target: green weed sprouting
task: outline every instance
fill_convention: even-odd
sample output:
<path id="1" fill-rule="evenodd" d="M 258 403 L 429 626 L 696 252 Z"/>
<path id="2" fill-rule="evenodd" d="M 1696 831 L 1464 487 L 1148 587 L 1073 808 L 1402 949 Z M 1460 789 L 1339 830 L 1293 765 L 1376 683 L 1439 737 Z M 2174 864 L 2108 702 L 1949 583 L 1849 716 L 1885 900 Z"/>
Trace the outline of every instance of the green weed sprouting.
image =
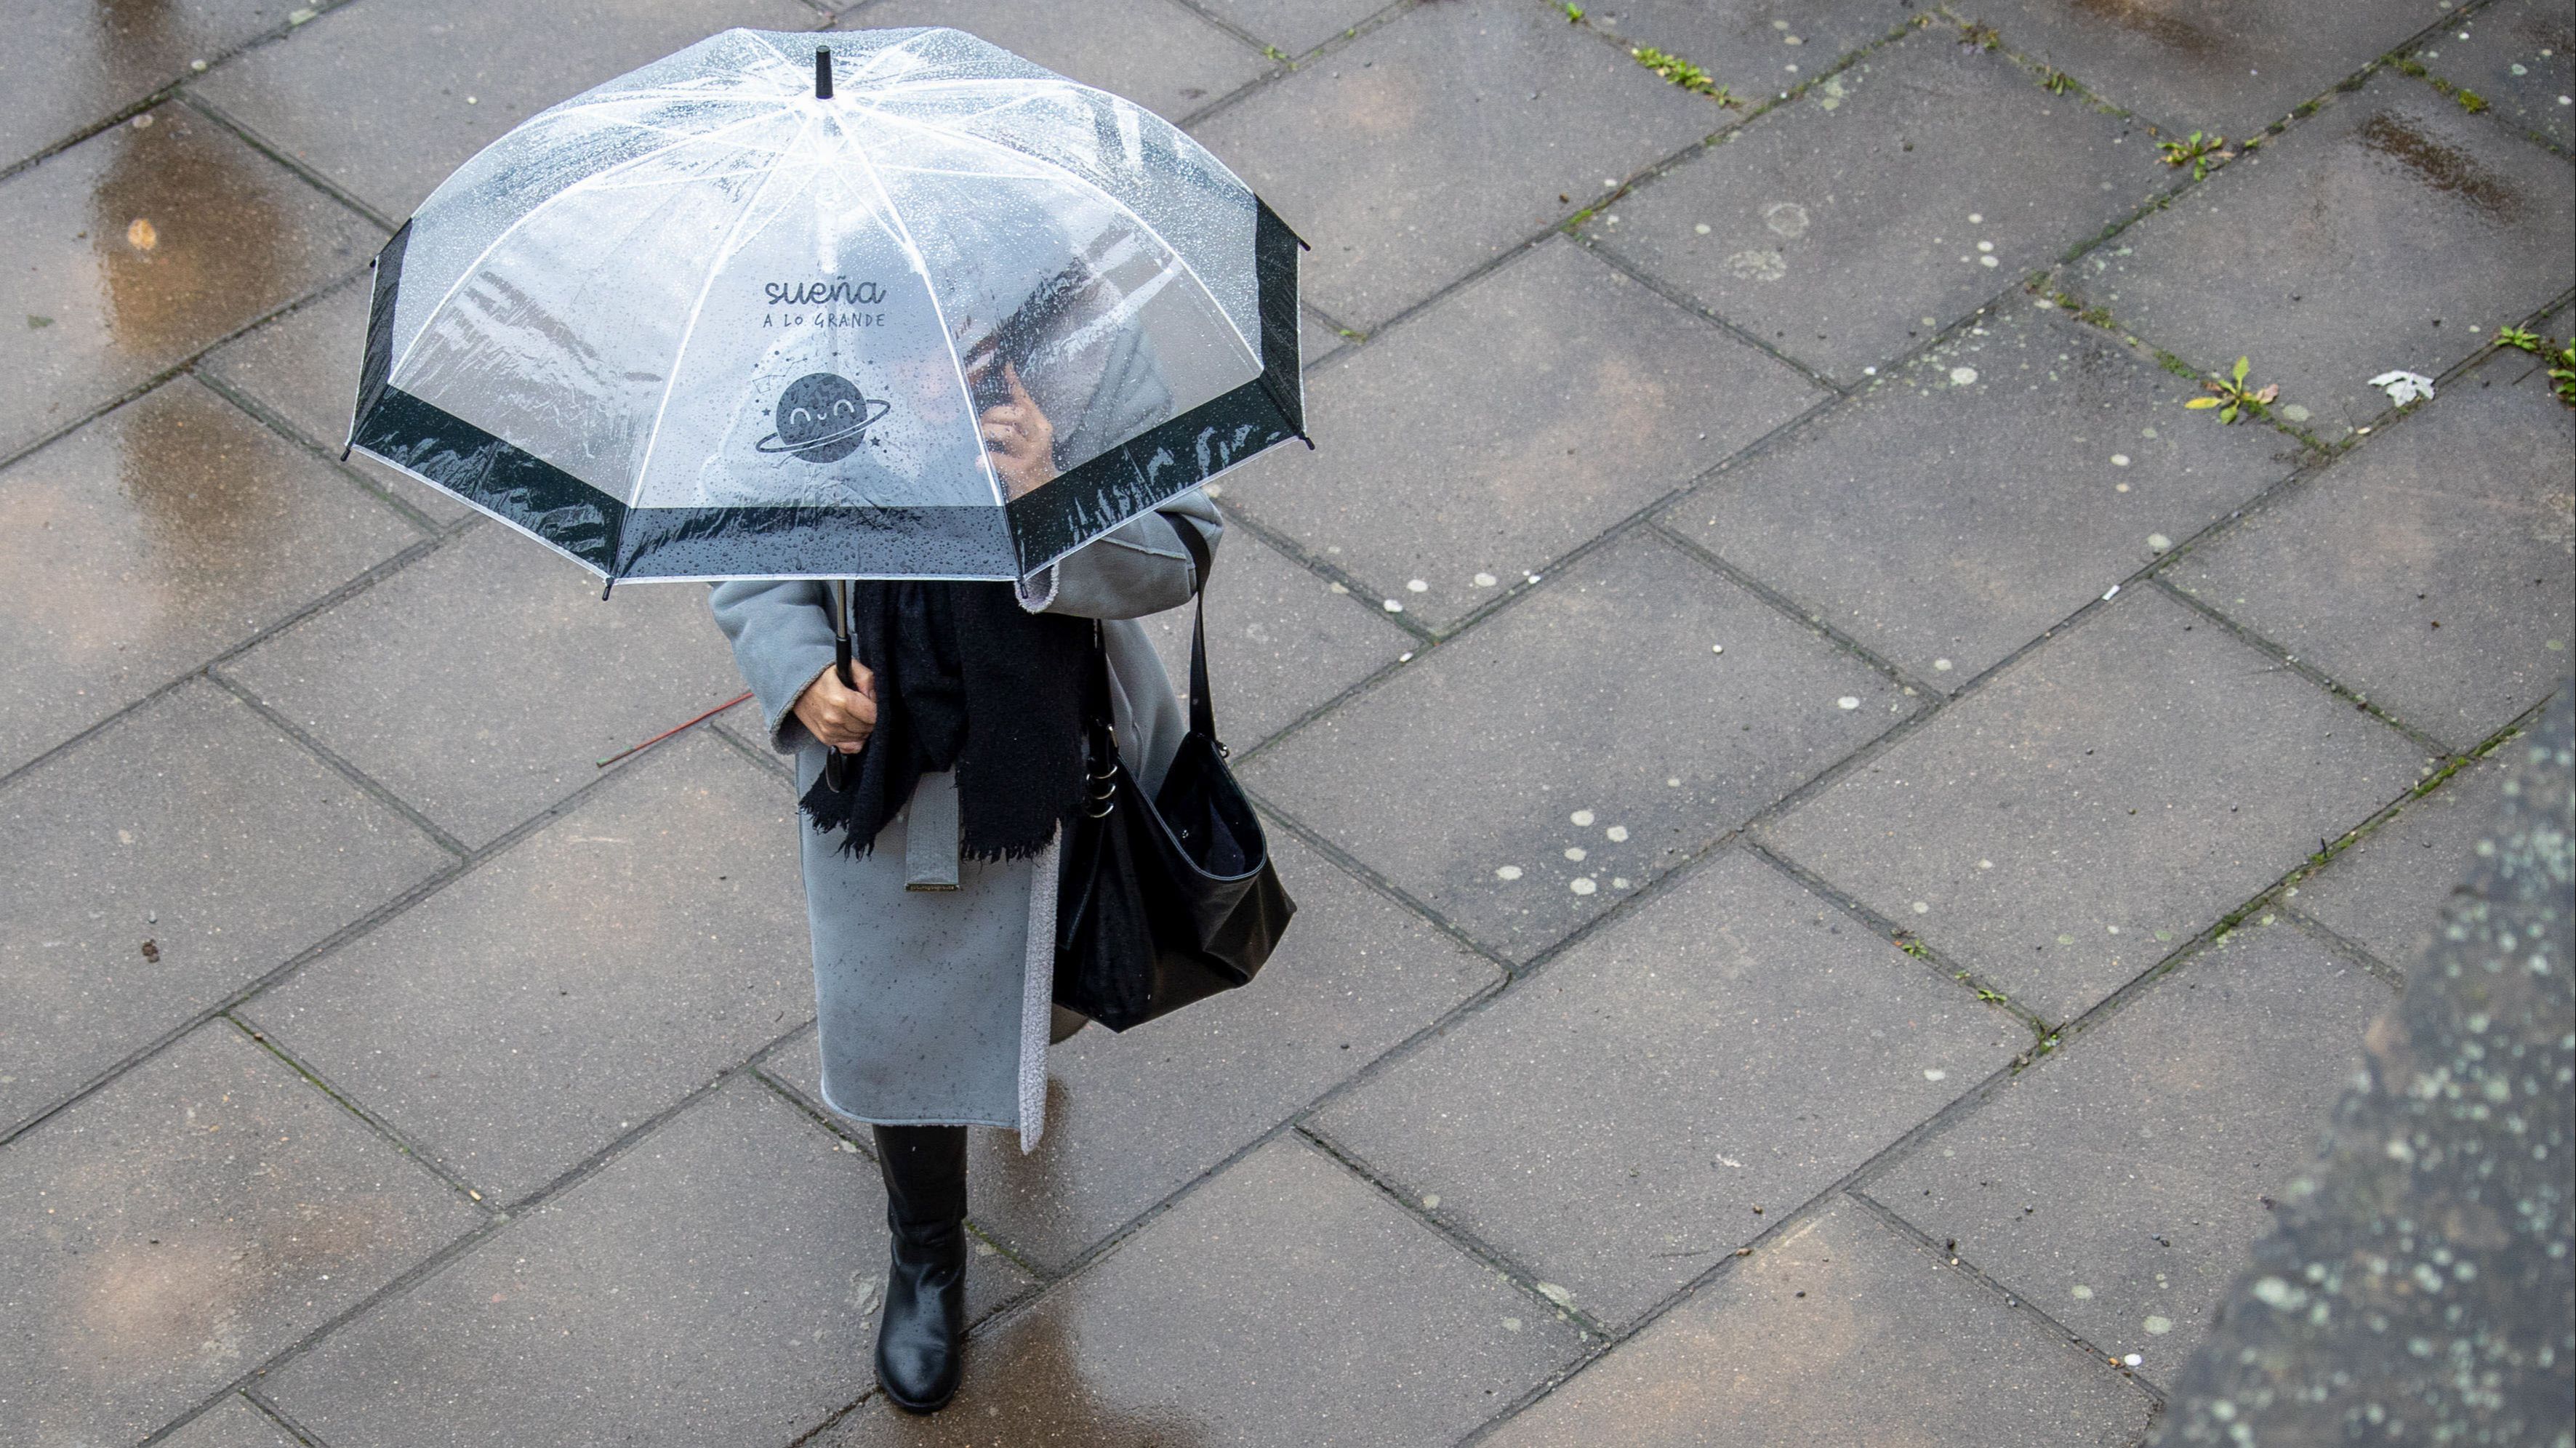
<path id="1" fill-rule="evenodd" d="M 1631 50 L 1631 55 L 1639 64 L 1677 87 L 1707 96 L 1723 105 L 1733 107 L 1741 104 L 1725 87 L 1718 85 L 1706 70 L 1682 58 L 1651 47 L 1638 47 Z"/>
<path id="2" fill-rule="evenodd" d="M 2244 414 L 2261 415 L 2278 394 L 2278 384 L 2269 384 L 2257 390 L 2245 386 L 2250 364 L 2249 358 L 2240 356 L 2229 377 L 2208 379 L 2203 384 L 2211 395 L 2191 399 L 2183 405 L 2189 410 L 2219 409 L 2219 421 L 2231 425 Z"/>
<path id="3" fill-rule="evenodd" d="M 2184 140 L 2158 142 L 2163 163 L 2170 167 L 2191 166 L 2195 182 L 2205 178 L 2211 164 L 2232 159 L 2235 153 L 2227 148 L 2225 137 L 2216 134 L 2194 131 Z"/>
<path id="4" fill-rule="evenodd" d="M 1570 24 L 1579 24 L 1583 22 L 1586 14 L 1585 10 L 1581 7 L 1571 3 L 1563 3 L 1559 6 Z"/>

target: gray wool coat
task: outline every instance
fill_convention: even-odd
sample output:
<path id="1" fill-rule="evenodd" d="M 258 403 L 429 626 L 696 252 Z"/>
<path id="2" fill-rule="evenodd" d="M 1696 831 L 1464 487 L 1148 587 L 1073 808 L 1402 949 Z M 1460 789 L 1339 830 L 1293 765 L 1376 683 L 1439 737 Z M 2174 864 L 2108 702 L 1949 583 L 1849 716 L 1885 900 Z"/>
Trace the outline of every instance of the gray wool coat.
<path id="1" fill-rule="evenodd" d="M 1057 851 L 1053 843 L 1032 860 L 960 863 L 953 892 L 906 889 L 907 833 L 927 791 L 954 786 L 937 775 L 880 834 L 871 855 L 855 858 L 798 820 L 816 979 L 824 1102 L 838 1114 L 881 1124 L 976 1124 L 1017 1128 L 1026 1151 L 1043 1132 L 1045 1061 L 1052 987 Z M 1137 618 L 1185 604 L 1199 580 L 1175 528 L 1195 527 L 1213 550 L 1223 527 L 1212 505 L 1193 492 L 1104 536 L 1018 587 L 1024 609 L 1103 619 L 1115 727 L 1123 764 L 1147 792 L 1157 788 L 1187 728 L 1171 684 Z M 822 584 L 809 581 L 737 581 L 714 587 L 711 608 L 759 705 L 772 747 L 794 756 L 800 797 L 820 773 L 826 753 L 790 711 L 806 687 L 836 660 Z"/>

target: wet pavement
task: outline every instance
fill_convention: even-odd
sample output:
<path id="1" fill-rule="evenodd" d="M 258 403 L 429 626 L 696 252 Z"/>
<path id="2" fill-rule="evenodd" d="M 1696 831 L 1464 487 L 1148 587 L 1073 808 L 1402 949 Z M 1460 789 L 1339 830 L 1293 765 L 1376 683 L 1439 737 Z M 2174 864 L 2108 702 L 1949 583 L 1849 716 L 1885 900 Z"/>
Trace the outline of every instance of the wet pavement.
<path id="1" fill-rule="evenodd" d="M 0 1183 L 0 1445 L 1036 1445 L 2115 1445 L 2563 1435 L 2575 1347 L 2514 1315 L 2567 1286 L 2565 876 L 2551 936 L 2514 885 L 2565 852 L 2566 795 L 2518 783 L 2576 644 L 2576 415 L 2503 329 L 2576 330 L 2576 10 L 2565 1 L 1617 0 L 1378 0 L 824 1 L 32 0 L 0 27 Z M 694 588 L 616 591 L 433 492 L 341 452 L 375 247 L 443 174 L 534 109 L 722 27 L 846 28 L 954 22 L 1181 120 L 1308 236 L 1307 390 L 1320 450 L 1273 453 L 1215 488 L 1231 525 L 1208 609 L 1223 724 L 1303 911 L 1258 984 L 1121 1038 L 1094 1029 L 1055 1050 L 1045 1144 L 977 1141 L 971 1371 L 954 1410 L 916 1421 L 871 1393 L 883 1202 L 861 1143 L 820 1108 L 787 782 L 738 709 L 605 770 L 595 763 L 740 691 Z M 2233 426 L 2182 405 L 2240 355 L 2273 407 Z M 2427 375 L 2437 395 L 2398 409 L 2371 379 Z M 1644 46 L 1706 72 L 1682 86 L 1639 63 Z M 1187 616 L 1150 625 L 1177 666 Z"/>

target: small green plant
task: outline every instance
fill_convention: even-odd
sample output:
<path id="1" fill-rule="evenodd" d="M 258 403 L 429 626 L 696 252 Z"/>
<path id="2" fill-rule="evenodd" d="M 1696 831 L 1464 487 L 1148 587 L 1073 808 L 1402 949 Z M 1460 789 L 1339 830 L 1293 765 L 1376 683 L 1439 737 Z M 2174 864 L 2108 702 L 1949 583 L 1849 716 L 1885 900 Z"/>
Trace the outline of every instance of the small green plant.
<path id="1" fill-rule="evenodd" d="M 2454 97 L 2463 109 L 2473 114 L 2483 112 L 2489 109 L 2489 103 L 2476 92 L 2461 88 Z"/>
<path id="2" fill-rule="evenodd" d="M 1992 51 L 1998 48 L 2001 42 L 2001 35 L 1993 26 L 1982 23 L 1973 23 L 1963 28 L 1961 44 L 1965 47 L 1985 51 Z"/>
<path id="3" fill-rule="evenodd" d="M 1583 8 L 1571 3 L 1562 3 L 1560 7 L 1568 22 L 1574 24 L 1580 24 L 1584 20 L 1586 12 Z"/>
<path id="4" fill-rule="evenodd" d="M 2555 394 L 2562 403 L 2576 409 L 2576 340 L 2571 340 L 2549 355 L 2550 365 L 2547 372 Z"/>
<path id="5" fill-rule="evenodd" d="M 1895 938 L 1894 942 L 1901 951 L 1917 959 L 1930 959 L 1929 951 L 1921 942 L 1910 937 L 1901 934 Z"/>
<path id="6" fill-rule="evenodd" d="M 2077 89 L 2077 83 L 2073 77 L 2062 70 L 2048 69 L 2042 73 L 2041 82 L 2044 88 L 2053 94 L 2067 94 Z"/>
<path id="7" fill-rule="evenodd" d="M 2185 139 L 2159 142 L 2162 161 L 2169 167 L 2191 166 L 2194 181 L 2204 179 L 2211 164 L 2232 159 L 2235 153 L 2227 148 L 2225 137 L 2216 134 L 2194 131 Z"/>
<path id="8" fill-rule="evenodd" d="M 2257 390 L 2246 386 L 2250 359 L 2241 355 L 2228 377 L 2210 379 L 2202 383 L 2211 395 L 2192 399 L 2185 403 L 2186 409 L 2197 410 L 2218 409 L 2220 422 L 2231 425 L 2242 415 L 2263 415 L 2265 408 L 2278 396 L 2278 384 L 2269 384 Z"/>
<path id="9" fill-rule="evenodd" d="M 1714 94 L 1718 88 L 1708 72 L 1682 58 L 1653 47 L 1638 47 L 1631 50 L 1632 57 L 1641 65 L 1675 86 L 1701 94 Z"/>
<path id="10" fill-rule="evenodd" d="M 1986 988 L 1978 988 L 1976 992 L 1977 998 L 1982 1002 L 1994 1004 L 2003 1004 L 2009 1002 L 2009 996 Z"/>
<path id="11" fill-rule="evenodd" d="M 1275 45 L 1264 45 L 1262 53 L 1269 59 L 1275 62 L 1284 63 L 1291 60 L 1291 56 L 1286 52 Z"/>
<path id="12" fill-rule="evenodd" d="M 2499 345 L 2511 347 L 2536 355 L 2543 351 L 2544 343 L 2539 335 L 2524 328 L 2508 326 L 2497 329 L 2495 340 Z"/>

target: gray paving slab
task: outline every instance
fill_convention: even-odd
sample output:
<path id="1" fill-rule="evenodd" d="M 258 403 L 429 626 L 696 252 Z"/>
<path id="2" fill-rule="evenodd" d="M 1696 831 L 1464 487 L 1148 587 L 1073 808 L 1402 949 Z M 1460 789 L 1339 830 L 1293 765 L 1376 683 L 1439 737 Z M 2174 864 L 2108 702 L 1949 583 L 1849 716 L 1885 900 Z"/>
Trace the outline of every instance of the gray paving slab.
<path id="1" fill-rule="evenodd" d="M 1375 15 L 1395 7 L 1386 0 L 1199 0 L 1200 8 L 1248 33 L 1256 42 L 1294 56 L 1303 55 L 1326 42 L 1342 36 Z"/>
<path id="2" fill-rule="evenodd" d="M 2414 0 L 2355 0 L 2337 7 L 2329 23 L 2301 0 L 2252 0 L 2220 7 L 2169 0 L 1970 0 L 1958 13 L 1998 28 L 2003 47 L 2073 75 L 2088 88 L 2175 132 L 2212 129 L 2240 139 L 2259 132 L 2444 16 L 2453 6 Z"/>
<path id="3" fill-rule="evenodd" d="M 1606 205 L 1585 226 L 1585 234 L 1720 316 L 1848 385 L 1864 381 L 1865 369 L 1902 355 L 2172 184 L 2142 126 L 2071 95 L 2052 95 L 2006 56 L 1958 46 L 1947 27 L 1935 27 L 1879 51 L 1824 81 L 1816 92 L 1757 120 L 1633 194 Z"/>
<path id="4" fill-rule="evenodd" d="M 1833 1448 L 1860 1442 L 1900 1443 L 1913 1448 L 2112 1448 L 2137 1442 L 2152 1410 L 2147 1396 L 1996 1294 L 1848 1201 L 1838 1200 L 1791 1228 L 1485 1440 L 1496 1448 L 1585 1448 L 1610 1442 L 1633 1448 Z"/>
<path id="5" fill-rule="evenodd" d="M 2496 354 L 2405 420 L 2366 441 L 2280 502 L 2180 561 L 2169 572 L 2178 587 L 2284 647 L 2290 654 L 2455 749 L 2471 748 L 2563 686 L 2576 633 L 2576 413 L 2554 398 L 2541 360 L 2510 349 Z"/>
<path id="6" fill-rule="evenodd" d="M 720 742 L 695 733 L 663 746 L 610 786 L 421 904 L 250 1002 L 242 1012 L 351 1099 L 420 1142 L 495 1201 L 512 1201 L 544 1184 L 812 1015 L 813 998 L 792 801 L 771 776 Z"/>
<path id="7" fill-rule="evenodd" d="M 1312 554 L 1341 567 L 1430 627 L 1444 630 L 1602 531 L 1679 487 L 1828 395 L 1793 370 L 1692 315 L 1565 239 L 1553 239 L 1308 375 L 1309 423 L 1327 446 L 1277 450 L 1225 482 L 1227 505 L 1295 539 Z M 1509 337 L 1538 345 L 1497 345 Z"/>
<path id="8" fill-rule="evenodd" d="M 0 313 L 14 338 L 0 371 L 0 458 L 15 454 L 273 311 L 363 264 L 384 234 L 208 120 L 183 106 L 165 103 L 0 182 L 0 235 L 11 237 L 12 265 L 0 271 Z"/>
<path id="9" fill-rule="evenodd" d="M 1799 434 L 1720 474 L 1662 515 L 1677 530 L 1814 610 L 1917 678 L 1954 690 L 2296 468 L 2298 446 L 2269 429 L 2213 427 L 2178 410 L 2198 390 L 2120 340 L 2069 319 L 2052 304 L 2013 297 L 1949 340 L 1871 383 L 1862 397 L 1802 427 Z"/>
<path id="10" fill-rule="evenodd" d="M 2002 672 L 1984 687 L 1768 827 L 1775 846 L 2050 1021 L 2071 1020 L 2165 956 L 2413 785 L 2426 763 L 2402 735 L 2335 698 L 2161 593 L 2136 589 Z"/>
<path id="11" fill-rule="evenodd" d="M 0 1130 L 9 1129 L 448 864 L 453 857 L 214 686 L 194 681 L 0 790 L 0 927 Z"/>
<path id="12" fill-rule="evenodd" d="M 1393 625 L 1375 601 L 1333 591 L 1333 584 L 1286 557 L 1244 528 L 1226 533 L 1208 587 L 1207 620 L 1211 683 L 1220 737 L 1235 751 L 1248 749 L 1418 645 L 1414 637 Z M 1194 611 L 1185 607 L 1151 617 L 1145 624 L 1175 690 L 1186 699 Z"/>
<path id="13" fill-rule="evenodd" d="M 1245 782 L 1501 954 L 1526 961 L 1856 749 L 1919 706 L 1895 684 L 1658 537 L 1633 533 L 1552 578 L 1510 608 L 1268 749 L 1240 773 Z"/>
<path id="14" fill-rule="evenodd" d="M 162 1441 L 163 1448 L 301 1448 L 294 1439 L 271 1418 L 238 1394 L 224 1399 Z"/>
<path id="15" fill-rule="evenodd" d="M 423 537 L 413 524 L 321 461 L 266 429 L 191 379 L 180 378 L 0 470 L 0 665 L 16 685 L 0 695 L 0 770 L 16 768 L 192 670 L 264 627 L 273 626 Z"/>
<path id="16" fill-rule="evenodd" d="M 2462 769 L 2427 796 L 2407 802 L 2396 815 L 2338 854 L 2329 866 L 2284 895 L 2288 903 L 2401 972 L 2409 970 L 2432 939 L 2439 913 L 2476 862 L 2476 845 L 2493 819 L 2500 799 L 2503 770 L 2484 762 Z"/>
<path id="17" fill-rule="evenodd" d="M 772 1448 L 793 1441 L 873 1386 L 870 1352 L 889 1250 L 876 1168 L 764 1086 L 739 1077 L 623 1151 L 599 1171 L 528 1211 L 439 1273 L 352 1323 L 265 1380 L 269 1398 L 328 1443 L 400 1445 L 621 1443 L 641 1448 Z M 1005 1258 L 986 1253 L 970 1260 L 969 1310 L 982 1311 L 1028 1285 Z"/>
<path id="18" fill-rule="evenodd" d="M 215 1020 L 0 1151 L 0 1391 L 16 1441 L 49 1444 L 136 1442 L 328 1321 L 484 1220 L 470 1204 L 228 1023 Z"/>
<path id="19" fill-rule="evenodd" d="M 1124 1034 L 1093 1026 L 1050 1050 L 1046 1133 L 1035 1152 L 1023 1156 L 1012 1132 L 976 1132 L 970 1175 L 974 1220 L 1028 1260 L 1054 1271 L 1159 1200 L 1185 1185 L 1500 976 L 1495 967 L 1283 833 L 1271 836 L 1276 866 L 1299 906 L 1292 929 L 1253 985 Z M 811 1035 L 773 1059 L 770 1069 L 819 1104 L 819 1061 Z"/>
<path id="20" fill-rule="evenodd" d="M 820 24 L 817 12 L 793 0 L 575 0 L 547 7 L 543 27 L 531 30 L 527 8 L 510 0 L 429 0 L 404 6 L 348 5 L 327 12 L 280 43 L 255 49 L 211 71 L 188 87 L 247 129 L 395 222 L 409 213 L 457 166 L 527 116 L 729 27 L 806 31 Z"/>
<path id="21" fill-rule="evenodd" d="M 11 100 L 0 112 L 0 167 L 14 164 L 62 142 L 188 75 L 191 62 L 226 53 L 286 21 L 290 0 L 212 0 L 183 7 L 108 7 L 77 0 L 35 0 L 11 8 L 11 46 L 0 57 L 0 93 Z"/>
<path id="22" fill-rule="evenodd" d="M 1345 323 L 1368 331 L 1477 266 L 1494 260 L 1641 169 L 1730 123 L 1734 113 L 1662 81 L 1548 8 L 1509 0 L 1457 0 L 1414 8 L 1197 125 L 1196 135 L 1316 247 L 1303 260 L 1303 293 Z"/>
<path id="23" fill-rule="evenodd" d="M 1434 1212 L 1570 1292 L 1573 1304 L 1610 1326 L 1632 1321 L 1882 1150 L 2031 1044 L 2024 1026 L 1935 974 L 1754 855 L 1732 851 L 1575 946 L 1538 975 L 1327 1107 L 1317 1125 L 1390 1181 L 1436 1205 Z"/>
<path id="24" fill-rule="evenodd" d="M 2576 178 L 2564 160 L 2461 109 L 2421 81 L 2384 71 L 2356 92 L 2334 96 L 2322 109 L 2074 264 L 2064 282 L 2086 305 L 2106 308 L 2121 328 L 2207 372 L 2251 358 L 2251 384 L 2280 386 L 2279 415 L 2333 442 L 2391 405 L 2369 380 L 2398 369 L 2434 378 L 2481 347 L 2494 327 L 2518 321 L 2562 295 L 2576 278 L 2567 217 L 2576 209 Z M 2439 268 L 2420 264 L 2431 253 L 2446 258 Z"/>
<path id="25" fill-rule="evenodd" d="M 1633 46 L 1650 46 L 1701 66 L 1718 83 L 1749 102 L 1758 102 L 1812 79 L 1852 52 L 1884 39 L 1926 11 L 1899 0 L 1615 0 L 1583 7 L 1585 24 Z"/>
<path id="26" fill-rule="evenodd" d="M 1542 1303 L 1459 1251 L 1332 1161 L 1291 1137 L 1267 1145 L 1204 1185 L 1097 1264 L 970 1344 L 964 1389 L 952 1408 L 931 1419 L 907 1419 L 876 1397 L 815 1441 L 816 1446 L 1046 1444 L 1075 1448 L 1214 1448 L 1214 1444 L 1308 1448 L 1453 1442 L 1577 1353 L 1577 1331 Z"/>
<path id="27" fill-rule="evenodd" d="M 603 603 L 595 576 L 511 530 L 485 525 L 366 592 L 273 637 L 226 667 L 226 673 L 472 847 L 487 842 L 599 776 L 596 762 L 727 701 L 744 689 L 699 584 L 629 587 Z"/>
<path id="28" fill-rule="evenodd" d="M 2481 98 L 2500 121 L 2568 147 L 2576 144 L 2576 14 L 2560 0 L 2503 0 L 2434 35 L 2410 57 L 2442 79 Z"/>
<path id="29" fill-rule="evenodd" d="M 2274 1198 L 2313 1155 L 2325 1113 L 2358 1064 L 2364 1030 L 2396 1001 L 2386 985 L 2286 922 L 2263 916 L 2169 974 L 2097 1027 L 2077 1035 L 1862 1189 L 1974 1266 L 2110 1355 L 2139 1357 L 2141 1376 L 2165 1385 L 2198 1344 L 2248 1243 L 2268 1230 Z"/>
<path id="30" fill-rule="evenodd" d="M 370 277 L 362 275 L 307 301 L 205 356 L 196 371 L 249 401 L 310 445 L 336 456 L 347 443 L 372 294 Z M 452 523 L 474 511 L 460 500 L 361 454 L 350 454 L 349 463 L 405 503 L 440 524 Z"/>
<path id="31" fill-rule="evenodd" d="M 1026 4 L 1024 0 L 879 0 L 843 13 L 839 28 L 942 25 L 964 30 L 1078 81 L 1126 97 L 1171 120 L 1186 117 L 1270 70 L 1274 63 L 1256 48 L 1173 0 L 1099 0 L 1077 7 Z"/>

